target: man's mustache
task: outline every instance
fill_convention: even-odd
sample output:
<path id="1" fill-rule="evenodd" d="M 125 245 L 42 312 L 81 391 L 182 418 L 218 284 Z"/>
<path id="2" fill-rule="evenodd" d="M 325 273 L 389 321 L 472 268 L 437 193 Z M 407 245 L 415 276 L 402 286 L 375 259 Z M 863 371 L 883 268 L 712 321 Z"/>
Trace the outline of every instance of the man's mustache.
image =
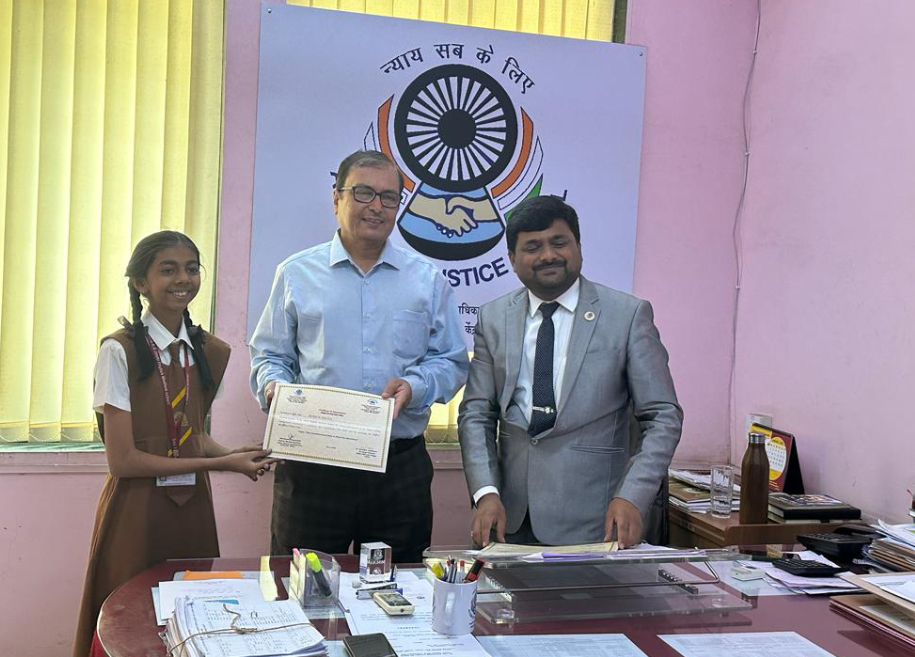
<path id="1" fill-rule="evenodd" d="M 538 271 L 547 268 L 558 266 L 566 266 L 566 260 L 555 260 L 550 262 L 541 264 L 534 267 L 534 271 Z"/>

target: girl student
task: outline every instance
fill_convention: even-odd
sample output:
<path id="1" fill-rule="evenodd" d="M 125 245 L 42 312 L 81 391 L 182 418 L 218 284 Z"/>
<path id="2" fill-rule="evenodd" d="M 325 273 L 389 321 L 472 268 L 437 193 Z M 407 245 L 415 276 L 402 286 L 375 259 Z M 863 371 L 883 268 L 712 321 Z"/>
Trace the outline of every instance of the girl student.
<path id="1" fill-rule="evenodd" d="M 97 512 L 73 657 L 87 657 L 100 608 L 110 592 L 149 566 L 166 559 L 220 556 L 208 470 L 238 471 L 256 481 L 276 461 L 257 445 L 229 451 L 204 431 L 204 421 L 221 382 L 230 354 L 230 346 L 192 323 L 187 307 L 200 288 L 199 251 L 191 239 L 177 231 L 160 231 L 138 242 L 126 270 L 133 314 L 132 325 L 122 318 L 123 328 L 103 339 L 95 370 L 94 402 L 109 468 Z M 148 309 L 143 313 L 141 295 L 147 300 Z"/>

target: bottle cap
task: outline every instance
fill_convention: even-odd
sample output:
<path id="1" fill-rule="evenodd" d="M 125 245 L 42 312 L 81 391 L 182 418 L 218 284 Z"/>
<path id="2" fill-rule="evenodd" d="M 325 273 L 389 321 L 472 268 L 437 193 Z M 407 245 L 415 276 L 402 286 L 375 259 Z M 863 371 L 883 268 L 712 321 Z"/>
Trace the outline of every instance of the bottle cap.
<path id="1" fill-rule="evenodd" d="M 762 433 L 756 432 L 749 432 L 749 443 L 753 444 L 757 444 L 761 443 L 764 444 L 766 440 L 766 435 Z"/>

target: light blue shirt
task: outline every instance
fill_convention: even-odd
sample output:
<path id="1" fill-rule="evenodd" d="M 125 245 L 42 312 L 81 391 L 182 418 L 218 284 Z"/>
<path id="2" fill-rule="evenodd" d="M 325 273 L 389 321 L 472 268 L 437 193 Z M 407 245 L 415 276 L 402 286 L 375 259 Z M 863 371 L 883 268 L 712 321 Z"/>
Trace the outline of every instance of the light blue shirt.
<path id="1" fill-rule="evenodd" d="M 336 233 L 333 240 L 293 255 L 278 266 L 269 299 L 250 342 L 252 360 L 251 387 L 264 411 L 267 407 L 263 389 L 271 381 L 331 386 L 379 394 L 391 378 L 404 378 L 411 386 L 412 398 L 393 423 L 392 438 L 410 438 L 422 434 L 427 426 L 432 403 L 449 401 L 465 383 L 469 366 L 462 328 L 450 285 L 429 260 L 387 241 L 377 263 L 365 275 L 352 260 Z"/>

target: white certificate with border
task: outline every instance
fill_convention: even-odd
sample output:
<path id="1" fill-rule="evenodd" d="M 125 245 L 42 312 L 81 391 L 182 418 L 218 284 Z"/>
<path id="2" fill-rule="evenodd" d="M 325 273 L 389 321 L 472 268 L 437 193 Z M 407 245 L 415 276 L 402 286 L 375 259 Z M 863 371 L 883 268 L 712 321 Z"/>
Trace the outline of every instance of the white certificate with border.
<path id="1" fill-rule="evenodd" d="M 272 450 L 271 457 L 384 473 L 386 469 L 393 417 L 393 399 L 383 399 L 379 396 L 335 387 L 281 383 L 276 386 L 268 417 L 263 447 Z"/>

